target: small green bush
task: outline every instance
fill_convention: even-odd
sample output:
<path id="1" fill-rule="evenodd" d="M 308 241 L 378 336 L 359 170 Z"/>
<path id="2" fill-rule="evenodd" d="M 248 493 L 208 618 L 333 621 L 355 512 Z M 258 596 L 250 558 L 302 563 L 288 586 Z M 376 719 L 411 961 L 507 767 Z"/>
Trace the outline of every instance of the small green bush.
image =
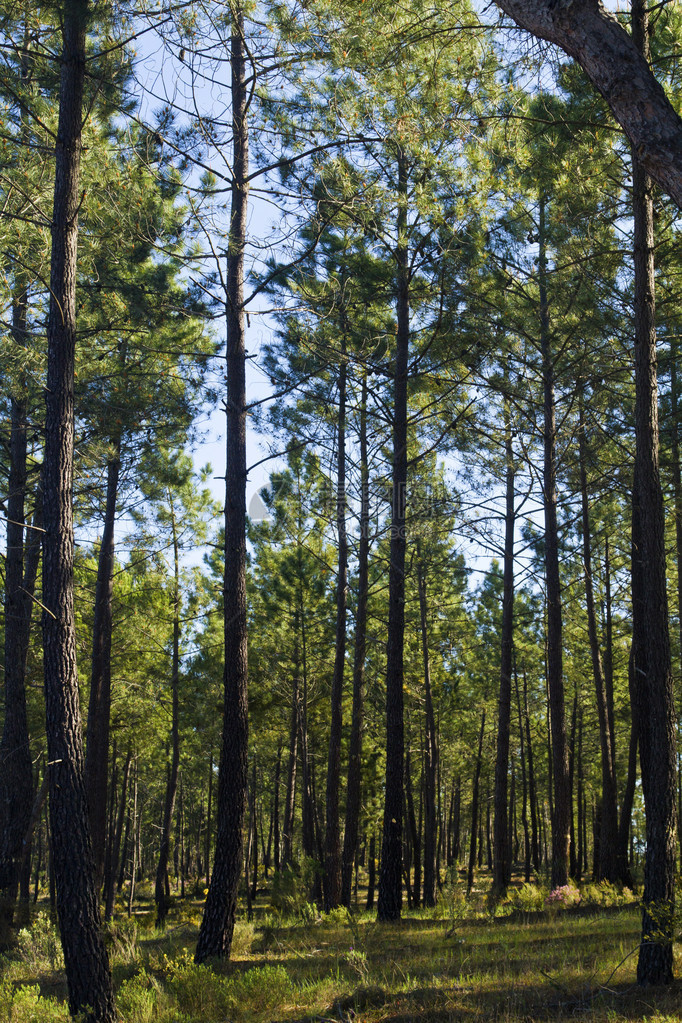
<path id="1" fill-rule="evenodd" d="M 0 981 L 0 1020 L 4 1023 L 72 1023 L 67 1006 L 59 1001 L 42 997 L 38 986 L 24 985 L 16 988 L 8 979 Z"/>
<path id="2" fill-rule="evenodd" d="M 508 902 L 512 909 L 521 912 L 529 913 L 542 911 L 545 907 L 546 901 L 549 895 L 547 887 L 531 884 L 533 883 L 525 883 L 519 888 L 510 890 L 508 894 Z"/>
<path id="3" fill-rule="evenodd" d="M 61 942 L 56 928 L 47 914 L 42 912 L 37 914 L 30 927 L 21 929 L 17 934 L 16 953 L 24 965 L 37 972 L 47 969 L 53 970 L 62 969 L 64 964 Z"/>

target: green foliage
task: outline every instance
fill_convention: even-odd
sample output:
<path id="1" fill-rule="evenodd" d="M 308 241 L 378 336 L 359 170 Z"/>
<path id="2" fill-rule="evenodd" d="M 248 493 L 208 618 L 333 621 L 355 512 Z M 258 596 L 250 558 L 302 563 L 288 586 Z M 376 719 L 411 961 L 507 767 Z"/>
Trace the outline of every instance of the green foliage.
<path id="1" fill-rule="evenodd" d="M 42 996 L 38 985 L 25 985 L 15 986 L 11 980 L 3 978 L 0 982 L 0 1019 L 5 1023 L 71 1023 L 72 1019 L 65 1004 Z"/>
<path id="2" fill-rule="evenodd" d="M 271 907 L 275 914 L 282 918 L 296 918 L 309 923 L 319 918 L 317 907 L 309 901 L 312 884 L 315 874 L 320 871 L 319 864 L 311 859 L 303 858 L 300 863 L 285 867 L 279 872 L 275 874 L 272 885 Z"/>

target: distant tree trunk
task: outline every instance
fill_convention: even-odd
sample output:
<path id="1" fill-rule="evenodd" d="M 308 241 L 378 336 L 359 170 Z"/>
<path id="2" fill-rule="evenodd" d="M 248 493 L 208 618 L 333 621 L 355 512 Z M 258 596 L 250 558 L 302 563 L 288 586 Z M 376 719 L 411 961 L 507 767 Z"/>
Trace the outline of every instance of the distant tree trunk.
<path id="1" fill-rule="evenodd" d="M 457 864 L 459 862 L 461 853 L 461 777 L 458 775 L 455 782 L 454 789 L 453 819 L 452 826 L 452 853 L 453 863 Z"/>
<path id="2" fill-rule="evenodd" d="M 408 837 L 414 864 L 414 882 L 412 888 L 412 904 L 416 907 L 420 906 L 421 892 L 421 836 L 415 812 L 411 771 L 411 758 L 409 748 L 405 753 L 405 793 L 407 809 Z M 405 865 L 405 872 L 409 888 L 409 857 Z"/>
<path id="3" fill-rule="evenodd" d="M 168 864 L 171 834 L 177 789 L 180 757 L 179 724 L 179 665 L 180 613 L 179 544 L 172 495 L 169 491 L 168 496 L 171 518 L 174 559 L 173 616 L 173 637 L 171 679 L 171 762 L 167 777 L 159 853 L 155 881 L 156 925 L 160 928 L 164 928 L 169 906 L 165 893 L 168 885 Z"/>
<path id="4" fill-rule="evenodd" d="M 376 874 L 376 845 L 374 832 L 373 831 L 369 841 L 368 864 L 368 885 L 365 910 L 369 911 L 373 909 L 374 905 Z"/>
<path id="5" fill-rule="evenodd" d="M 87 0 L 75 0 L 63 6 L 59 117 L 56 141 L 49 307 L 44 469 L 43 647 L 52 849 L 58 915 L 66 968 L 69 1009 L 74 1016 L 80 1013 L 94 1023 L 113 1023 L 115 1013 L 111 975 L 101 931 L 98 896 L 95 884 L 84 781 L 73 594 L 73 533 L 74 367 L 76 332 L 76 277 L 82 131 L 86 26 L 90 13 Z"/>
<path id="6" fill-rule="evenodd" d="M 422 558 L 420 541 L 417 539 L 417 570 L 420 612 L 420 624 L 424 678 L 425 707 L 424 818 L 424 883 L 423 904 L 428 907 L 436 906 L 436 863 L 437 829 L 438 825 L 436 799 L 439 752 L 431 686 L 429 651 L 428 643 L 426 578 Z"/>
<path id="7" fill-rule="evenodd" d="M 273 805 L 273 817 L 274 835 L 273 839 L 274 853 L 274 868 L 277 873 L 280 869 L 280 849 L 281 845 L 280 826 L 280 810 L 279 806 L 280 790 L 282 745 L 279 741 L 277 751 L 277 757 L 275 769 Z"/>
<path id="8" fill-rule="evenodd" d="M 293 853 L 293 837 L 295 806 L 296 773 L 298 756 L 299 719 L 301 712 L 299 705 L 299 677 L 300 669 L 298 611 L 294 616 L 294 668 L 292 682 L 292 699 L 290 719 L 289 744 L 289 754 L 283 824 L 282 847 L 282 862 L 285 867 L 291 862 Z"/>
<path id="9" fill-rule="evenodd" d="M 578 834 L 576 864 L 576 871 L 575 875 L 578 882 L 582 880 L 584 854 L 583 836 L 584 830 L 584 793 L 583 750 L 583 709 L 581 704 L 579 709 L 578 722 L 578 735 L 577 742 L 578 746 L 577 787 L 577 826 Z"/>
<path id="10" fill-rule="evenodd" d="M 633 889 L 634 883 L 630 866 L 629 842 L 633 804 L 637 777 L 637 756 L 639 739 L 637 713 L 637 681 L 635 677 L 636 666 L 635 635 L 641 623 L 641 615 L 634 614 L 633 619 L 633 642 L 630 653 L 628 674 L 631 712 L 631 718 L 628 754 L 628 770 L 622 797 L 618 836 L 618 860 L 619 882 Z M 634 607 L 636 599 L 641 600 L 641 596 L 636 598 L 637 577 L 639 573 L 634 569 L 638 561 L 633 553 L 632 566 L 632 598 Z M 636 549 L 634 533 L 635 529 L 636 507 L 633 503 L 633 549 Z"/>
<path id="11" fill-rule="evenodd" d="M 233 934 L 242 861 L 242 832 L 248 786 L 247 635 L 246 595 L 246 436 L 244 264 L 248 208 L 249 155 L 247 117 L 249 94 L 246 66 L 247 54 L 242 6 L 238 2 L 233 9 L 230 53 L 233 142 L 230 229 L 227 263 L 226 325 L 227 401 L 224 602 L 224 635 L 225 647 L 223 732 L 219 774 L 217 828 L 214 865 L 195 955 L 197 964 L 215 957 L 229 958 Z"/>
<path id="12" fill-rule="evenodd" d="M 581 498 L 584 579 L 588 630 L 598 715 L 601 759 L 602 797 L 599 880 L 615 881 L 617 874 L 617 843 L 618 823 L 617 790 L 615 771 L 615 752 L 612 747 L 613 725 L 610 719 L 610 711 L 603 665 L 600 651 L 592 579 L 591 534 L 589 511 L 587 475 L 587 445 L 583 391 L 579 389 L 578 403 L 579 413 L 578 446 Z"/>
<path id="13" fill-rule="evenodd" d="M 505 398 L 504 407 L 506 483 L 504 557 L 500 674 L 500 681 L 498 701 L 498 719 L 494 793 L 493 887 L 498 895 L 502 895 L 510 881 L 510 852 L 507 845 L 507 783 L 509 764 L 511 705 L 511 689 L 513 657 L 514 603 L 515 478 L 511 427 L 508 402 Z"/>
<path id="14" fill-rule="evenodd" d="M 526 883 L 530 882 L 531 870 L 531 845 L 528 814 L 528 792 L 524 727 L 517 672 L 514 663 L 514 681 L 519 725 L 520 755 L 522 779 L 522 823 L 524 834 L 524 879 Z"/>
<path id="15" fill-rule="evenodd" d="M 339 793 L 341 766 L 342 706 L 346 643 L 348 564 L 348 548 L 346 528 L 346 407 L 347 367 L 345 355 L 345 345 L 342 337 L 338 383 L 339 394 L 337 456 L 336 515 L 338 549 L 338 569 L 337 576 L 335 656 L 331 692 L 331 709 L 326 794 L 325 867 L 324 890 L 324 907 L 327 912 L 337 907 L 341 900 L 341 857 L 339 811 Z"/>
<path id="16" fill-rule="evenodd" d="M 208 790 L 207 799 L 206 837 L 205 842 L 205 858 L 206 880 L 206 887 L 208 888 L 210 884 L 210 858 L 213 809 L 212 805 L 214 765 L 213 758 L 213 754 L 211 751 L 209 766 Z"/>
<path id="17" fill-rule="evenodd" d="M 557 515 L 556 470 L 556 434 L 553 355 L 551 349 L 550 324 L 547 290 L 547 266 L 545 220 L 545 196 L 541 192 L 539 204 L 539 279 L 541 340 L 543 367 L 544 413 L 543 439 L 544 447 L 543 499 L 544 505 L 545 565 L 547 601 L 547 677 L 550 707 L 553 790 L 551 887 L 555 888 L 568 883 L 570 831 L 570 797 L 563 680 L 561 587 L 559 569 L 559 545 Z"/>
<path id="18" fill-rule="evenodd" d="M 128 782 L 132 753 L 129 747 L 124 768 L 120 799 L 112 844 L 112 851 L 109 871 L 104 880 L 105 921 L 109 921 L 113 918 L 114 904 L 114 892 L 117 869 L 121 855 L 121 844 L 128 790 Z"/>
<path id="19" fill-rule="evenodd" d="M 524 690 L 524 712 L 528 769 L 529 796 L 531 819 L 531 847 L 533 867 L 537 874 L 540 868 L 540 848 L 538 836 L 538 810 L 532 741 L 530 727 L 530 717 L 528 705 L 528 690 L 525 666 L 523 670 Z"/>
<path id="20" fill-rule="evenodd" d="M 132 812 L 130 818 L 130 830 L 132 834 L 132 857 L 130 883 L 127 911 L 128 919 L 132 914 L 132 910 L 134 902 L 134 897 L 138 864 L 138 845 L 136 836 L 137 832 L 138 808 L 138 763 L 136 759 L 134 771 L 133 800 Z"/>
<path id="21" fill-rule="evenodd" d="M 11 396 L 10 431 L 10 457 L 7 502 L 5 581 L 4 678 L 4 720 L 0 756 L 0 946 L 9 941 L 18 886 L 23 840 L 29 820 L 33 795 L 32 766 L 27 717 L 25 677 L 31 618 L 31 596 L 24 591 L 24 549 L 25 505 L 27 482 L 27 408 L 24 394 Z M 12 336 L 16 344 L 26 347 L 27 295 L 25 289 L 12 304 Z"/>
<path id="22" fill-rule="evenodd" d="M 471 891 L 474 881 L 474 869 L 476 861 L 476 841 L 478 826 L 479 804 L 479 788 L 482 760 L 482 752 L 486 712 L 484 707 L 482 712 L 480 729 L 479 733 L 478 750 L 474 773 L 472 793 L 472 818 L 467 883 L 467 892 Z"/>
<path id="23" fill-rule="evenodd" d="M 112 604 L 115 555 L 114 537 L 120 462 L 120 436 L 111 441 L 113 455 L 107 462 L 107 483 L 105 513 L 96 580 L 92 641 L 91 680 L 86 735 L 85 777 L 97 888 L 101 887 L 104 871 L 110 727 L 111 689 Z"/>
<path id="24" fill-rule="evenodd" d="M 575 832 L 573 802 L 576 734 L 577 728 L 578 697 L 577 686 L 576 687 L 573 703 L 569 744 L 569 790 L 571 794 L 570 835 L 569 868 L 570 877 L 576 878 Z"/>
<path id="25" fill-rule="evenodd" d="M 394 384 L 392 494 L 389 582 L 389 614 L 387 640 L 386 695 L 386 767 L 381 866 L 378 905 L 378 919 L 382 921 L 397 921 L 401 918 L 403 779 L 404 770 L 403 667 L 405 571 L 405 514 L 407 475 L 407 389 L 410 330 L 408 249 L 407 244 L 407 158 L 402 148 L 398 146 L 397 160 L 398 164 L 397 267 L 397 328 Z"/>
<path id="26" fill-rule="evenodd" d="M 360 483 L 361 487 L 360 528 L 357 574 L 357 601 L 355 625 L 353 676 L 353 694 L 346 797 L 346 810 L 342 870 L 342 904 L 350 908 L 352 871 L 357 849 L 361 803 L 361 780 L 362 764 L 364 683 L 366 648 L 368 591 L 369 535 L 369 480 L 367 434 L 367 375 L 365 371 L 362 382 L 359 437 L 360 451 Z"/>
<path id="27" fill-rule="evenodd" d="M 651 182 L 632 150 L 635 289 L 636 472 L 635 477 L 641 529 L 641 549 L 636 553 L 641 562 L 644 604 L 634 612 L 645 614 L 645 675 L 638 677 L 638 720 L 642 785 L 645 804 L 647 840 L 643 905 L 642 937 L 636 977 L 640 986 L 672 982 L 675 881 L 676 807 L 676 721 L 674 711 L 666 584 L 665 526 L 659 467 L 658 408 L 657 389 L 653 210 Z M 649 56 L 648 12 L 643 0 L 632 0 L 632 38 L 648 62 Z"/>

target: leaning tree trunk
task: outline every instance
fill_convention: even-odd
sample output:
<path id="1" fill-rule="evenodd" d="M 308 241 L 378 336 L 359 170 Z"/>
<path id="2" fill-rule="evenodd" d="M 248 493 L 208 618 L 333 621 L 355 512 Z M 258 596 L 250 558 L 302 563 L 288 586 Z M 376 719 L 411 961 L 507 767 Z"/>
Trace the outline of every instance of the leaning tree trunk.
<path id="1" fill-rule="evenodd" d="M 545 528 L 545 563 L 547 603 L 547 681 L 550 709 L 551 733 L 551 758 L 553 782 L 551 887 L 555 888 L 568 884 L 571 804 L 565 714 L 562 655 L 562 619 L 557 512 L 556 469 L 556 432 L 554 386 L 554 365 L 551 347 L 550 326 L 547 290 L 547 267 L 545 217 L 545 197 L 541 193 L 539 204 L 539 276 L 541 340 L 543 371 L 544 411 L 544 450 L 543 493 Z"/>
<path id="2" fill-rule="evenodd" d="M 352 877 L 357 848 L 361 802 L 361 782 L 364 686 L 367 622 L 369 542 L 369 482 L 367 436 L 367 372 L 363 376 L 360 413 L 360 469 L 361 497 L 357 579 L 357 603 L 355 621 L 353 676 L 353 696 L 346 796 L 346 809 L 342 864 L 342 904 L 350 908 Z"/>
<path id="3" fill-rule="evenodd" d="M 7 551 L 5 564 L 4 721 L 0 753 L 0 944 L 9 939 L 18 887 L 23 840 L 29 821 L 33 796 L 33 783 L 26 703 L 25 676 L 31 617 L 31 598 L 24 588 L 24 550 L 25 504 L 27 481 L 27 411 L 24 387 L 19 383 L 19 392 L 11 397 L 10 442 L 10 461 L 7 500 Z M 16 344 L 26 347 L 26 331 L 27 296 L 24 290 L 14 302 L 12 312 L 12 334 Z"/>
<path id="4" fill-rule="evenodd" d="M 647 841 L 643 904 L 642 934 L 636 979 L 640 985 L 669 983 L 672 979 L 675 881 L 676 814 L 676 737 L 666 584 L 665 524 L 659 469 L 659 450 L 655 310 L 653 207 L 651 182 L 633 150 L 633 191 L 635 298 L 636 471 L 635 478 L 640 519 L 641 547 L 636 556 L 640 559 L 643 589 L 643 609 L 647 626 L 644 633 L 646 675 L 638 677 L 638 716 L 642 785 L 645 803 Z M 645 59 L 649 58 L 648 16 L 643 0 L 633 0 L 632 14 L 633 37 Z"/>
<path id="5" fill-rule="evenodd" d="M 89 15 L 88 0 L 74 0 L 63 7 L 63 34 L 52 231 L 44 467 L 43 645 L 52 851 L 57 906 L 66 970 L 70 1013 L 83 1013 L 88 1020 L 107 1023 L 115 1018 L 111 973 L 101 932 L 98 896 L 95 884 L 84 779 L 76 652 L 73 585 L 73 524 L 74 372 L 76 329 L 76 275 L 84 80 L 86 26 Z"/>
<path id="6" fill-rule="evenodd" d="M 507 783 L 509 764 L 510 729 L 511 713 L 511 690 L 513 663 L 514 595 L 515 482 L 511 427 L 508 400 L 504 398 L 506 484 L 504 560 L 502 618 L 500 673 L 500 682 L 498 702 L 498 724 L 494 790 L 493 887 L 500 896 L 504 893 L 511 879 L 509 870 L 511 859 L 508 843 L 507 808 Z M 524 797 L 525 801 L 525 770 L 524 766 Z"/>
<path id="7" fill-rule="evenodd" d="M 237 4 L 234 11 L 231 41 L 231 76 L 233 139 L 233 173 L 227 271 L 226 322 L 227 403 L 224 601 L 224 711 L 218 791 L 218 824 L 213 871 L 194 959 L 199 963 L 213 957 L 229 957 L 233 935 L 242 862 L 242 830 L 248 789 L 247 634 L 246 597 L 246 431 L 244 275 L 244 258 L 248 205 L 248 93 L 243 9 Z"/>
<path id="8" fill-rule="evenodd" d="M 339 794 L 341 767 L 342 706 L 346 643 L 348 552 L 346 525 L 346 453 L 345 449 L 347 370 L 345 354 L 345 345 L 342 339 L 338 380 L 339 397 L 338 418 L 336 514 L 338 545 L 338 571 L 337 578 L 335 655 L 331 693 L 331 712 L 326 792 L 325 869 L 324 880 L 324 907 L 327 912 L 337 907 L 341 900 L 341 854 L 339 816 Z"/>
<path id="9" fill-rule="evenodd" d="M 392 489 L 391 527 L 390 532 L 389 602 L 386 679 L 386 760 L 382 847 L 377 918 L 382 921 L 395 921 L 401 918 L 402 888 L 402 849 L 404 746 L 403 691 L 404 600 L 405 590 L 405 518 L 407 471 L 407 387 L 410 328 L 409 319 L 409 278 L 407 232 L 407 160 L 403 149 L 398 146 L 397 285 L 397 328 L 394 385 Z"/>

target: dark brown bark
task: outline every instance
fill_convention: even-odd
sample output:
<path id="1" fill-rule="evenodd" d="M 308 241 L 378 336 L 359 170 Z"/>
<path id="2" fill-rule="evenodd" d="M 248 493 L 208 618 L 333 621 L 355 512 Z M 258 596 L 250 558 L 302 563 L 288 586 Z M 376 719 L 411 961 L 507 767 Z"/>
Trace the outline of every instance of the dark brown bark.
<path id="1" fill-rule="evenodd" d="M 474 869 L 476 861 L 476 844 L 478 827 L 479 805 L 479 791 L 482 757 L 482 753 L 486 712 L 484 707 L 482 713 L 478 744 L 478 749 L 474 773 L 472 792 L 472 816 L 467 881 L 467 892 L 471 891 L 474 881 Z"/>
<path id="2" fill-rule="evenodd" d="M 169 908 L 169 901 L 166 896 L 168 884 L 168 862 L 173 819 L 177 789 L 180 757 L 179 722 L 179 684 L 180 608 L 179 542 L 172 496 L 169 490 L 167 494 L 170 512 L 174 561 L 173 606 L 173 633 L 171 679 L 171 761 L 167 776 L 160 844 L 155 880 L 156 925 L 163 929 Z"/>
<path id="3" fill-rule="evenodd" d="M 357 603 L 355 621 L 353 676 L 353 694 L 346 797 L 345 827 L 342 860 L 342 904 L 350 907 L 352 872 L 357 849 L 360 817 L 364 702 L 364 686 L 366 646 L 368 594 L 369 536 L 369 478 L 367 436 L 367 375 L 365 371 L 362 384 L 359 431 L 361 503 L 360 512 L 357 581 Z"/>
<path id="4" fill-rule="evenodd" d="M 540 868 L 540 846 L 538 834 L 539 827 L 538 820 L 539 816 L 538 811 L 533 749 L 530 726 L 530 715 L 528 705 L 528 695 L 527 676 L 525 666 L 523 670 L 524 692 L 524 712 L 528 774 L 529 797 L 531 820 L 531 851 L 534 870 L 538 872 Z"/>
<path id="5" fill-rule="evenodd" d="M 659 467 L 659 453 L 654 265 L 654 239 L 652 186 L 637 152 L 632 149 L 635 293 L 635 377 L 636 399 L 635 422 L 636 450 L 635 488 L 639 514 L 641 546 L 635 554 L 641 565 L 643 604 L 635 613 L 645 614 L 644 645 L 645 674 L 637 677 L 638 722 L 642 785 L 645 803 L 647 841 L 643 903 L 642 939 L 636 977 L 640 985 L 664 984 L 672 981 L 675 880 L 676 810 L 676 724 L 674 710 L 666 583 L 665 526 Z M 633 0 L 632 13 L 633 40 L 648 63 L 649 51 L 648 16 L 643 0 Z"/>
<path id="6" fill-rule="evenodd" d="M 410 330 L 409 279 L 407 231 L 407 159 L 402 149 L 398 146 L 398 196 L 396 266 L 397 299 L 396 304 L 397 326 L 394 386 L 392 488 L 389 583 L 389 612 L 387 644 L 386 691 L 386 762 L 383 827 L 378 906 L 378 920 L 395 921 L 401 918 L 403 781 L 404 768 L 403 664 L 405 572 L 405 513 L 407 474 L 407 389 Z"/>
<path id="7" fill-rule="evenodd" d="M 246 431 L 244 273 L 244 252 L 247 226 L 249 161 L 247 116 L 248 98 L 243 10 L 238 3 L 234 9 L 230 53 L 233 142 L 233 174 L 231 196 L 230 231 L 227 262 L 226 329 L 227 402 L 224 601 L 225 666 L 224 671 L 224 715 L 218 789 L 218 821 L 214 865 L 195 955 L 198 964 L 212 957 L 229 957 L 233 933 L 242 860 L 242 831 L 248 787 L 247 749 L 248 739 L 247 684 L 246 547 Z"/>
<path id="8" fill-rule="evenodd" d="M 345 356 L 345 347 L 342 340 L 338 381 L 338 429 L 337 452 L 336 516 L 338 555 L 336 599 L 336 621 L 335 654 L 331 693 L 331 708 L 326 790 L 326 819 L 325 842 L 324 909 L 328 911 L 337 907 L 341 900 L 341 854 L 339 808 L 339 794 L 341 767 L 342 706 L 346 645 L 347 595 L 348 577 L 348 548 L 346 526 L 346 410 L 347 366 Z"/>
<path id="9" fill-rule="evenodd" d="M 600 855 L 598 870 L 598 879 L 614 882 L 617 875 L 617 840 L 618 824 L 617 789 L 615 771 L 615 751 L 611 748 L 614 729 L 610 716 L 610 710 L 597 630 L 597 623 L 592 578 L 591 533 L 588 494 L 587 471 L 587 444 L 583 395 L 579 392 L 579 414 L 578 446 L 581 501 L 584 582 L 588 630 L 599 725 L 602 785 Z"/>
<path id="10" fill-rule="evenodd" d="M 571 805 L 565 715 L 563 671 L 561 586 L 559 568 L 559 542 L 557 516 L 556 464 L 556 427 L 554 385 L 554 365 L 552 352 L 547 285 L 547 265 L 545 219 L 545 197 L 541 193 L 539 204 L 539 266 L 540 322 L 543 374 L 544 410 L 543 443 L 544 450 L 543 484 L 546 592 L 547 610 L 547 676 L 551 729 L 551 754 L 553 783 L 551 888 L 563 886 L 568 883 Z"/>
<path id="11" fill-rule="evenodd" d="M 368 856 L 368 886 L 365 907 L 368 911 L 373 909 L 374 905 L 376 874 L 376 843 L 374 831 L 370 838 Z"/>
<path id="12" fill-rule="evenodd" d="M 27 484 L 27 407 L 24 387 L 20 382 L 18 392 L 11 397 L 10 458 L 7 500 L 7 551 L 5 563 L 4 716 L 2 739 L 0 743 L 0 945 L 9 940 L 19 879 L 23 840 L 30 816 L 33 793 L 32 766 L 27 717 L 25 677 L 31 618 L 31 594 L 24 587 L 24 553 L 25 507 Z M 27 296 L 24 290 L 14 301 L 12 309 L 12 336 L 15 343 L 26 347 L 26 330 Z"/>
<path id="13" fill-rule="evenodd" d="M 609 105 L 616 119 L 620 123 L 641 163 L 643 172 L 650 176 L 682 207 L 682 123 L 635 41 L 598 0 L 495 0 L 498 6 L 515 20 L 517 24 L 539 37 L 556 43 L 578 62 Z"/>
<path id="14" fill-rule="evenodd" d="M 211 752 L 209 763 L 209 774 L 208 783 L 207 806 L 206 833 L 205 842 L 205 853 L 206 887 L 210 886 L 210 863 L 211 841 L 213 822 L 213 782 L 214 768 L 213 755 Z"/>
<path id="15" fill-rule="evenodd" d="M 120 437 L 111 442 L 114 453 L 107 463 L 107 484 L 105 512 L 102 537 L 99 552 L 96 582 L 92 640 L 91 680 L 86 733 L 85 779 L 97 887 L 101 887 L 103 881 L 106 834 L 106 815 L 108 783 L 111 689 L 112 610 L 115 549 L 114 539 L 120 462 Z"/>
<path id="16" fill-rule="evenodd" d="M 43 645 L 52 849 L 58 915 L 65 961 L 70 1011 L 98 1023 L 109 1023 L 115 1016 L 111 975 L 100 928 L 99 906 L 94 874 L 84 782 L 73 597 L 73 526 L 74 364 L 76 333 L 76 276 L 85 54 L 86 25 L 89 14 L 87 0 L 74 0 L 63 9 L 63 38 L 52 229 L 44 470 Z"/>
<path id="17" fill-rule="evenodd" d="M 436 860 L 438 829 L 436 798 L 439 752 L 431 684 L 427 620 L 428 622 L 426 576 L 422 561 L 421 546 L 418 539 L 417 544 L 417 575 L 420 611 L 420 625 L 424 679 L 425 707 L 424 793 L 424 859 L 423 904 L 428 907 L 436 905 Z"/>
<path id="18" fill-rule="evenodd" d="M 503 587 L 500 673 L 498 703 L 498 719 L 494 790 L 493 887 L 498 895 L 502 895 L 510 881 L 510 852 L 508 847 L 507 786 L 509 758 L 511 708 L 511 691 L 513 659 L 514 603 L 514 542 L 515 520 L 515 486 L 512 438 L 508 404 L 505 399 L 504 404 L 505 447 L 505 478 L 506 482 Z"/>
<path id="19" fill-rule="evenodd" d="M 403 866 L 409 905 L 416 907 L 420 906 L 421 888 L 421 841 L 420 830 L 415 812 L 411 771 L 411 758 L 409 748 L 405 753 L 405 784 L 404 788 L 405 798 L 406 818 L 408 825 L 406 840 L 407 854 L 404 858 Z M 410 869 L 410 858 L 414 864 L 414 884 L 410 885 L 409 873 Z"/>
<path id="20" fill-rule="evenodd" d="M 582 880 L 584 854 L 583 839 L 584 828 L 583 823 L 584 783 L 583 758 L 583 709 L 581 704 L 578 713 L 577 762 L 577 828 L 578 834 L 575 875 L 577 881 Z"/>

